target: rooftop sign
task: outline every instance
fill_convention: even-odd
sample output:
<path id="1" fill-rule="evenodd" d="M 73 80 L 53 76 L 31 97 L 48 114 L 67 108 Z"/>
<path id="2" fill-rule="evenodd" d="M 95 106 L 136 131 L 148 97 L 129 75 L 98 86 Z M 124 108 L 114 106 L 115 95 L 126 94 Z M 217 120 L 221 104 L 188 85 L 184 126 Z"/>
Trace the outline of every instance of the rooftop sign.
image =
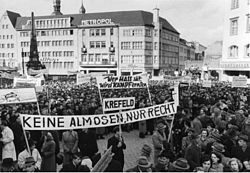
<path id="1" fill-rule="evenodd" d="M 111 19 L 92 19 L 90 20 L 82 20 L 82 25 L 114 25 L 114 22 L 111 21 Z"/>

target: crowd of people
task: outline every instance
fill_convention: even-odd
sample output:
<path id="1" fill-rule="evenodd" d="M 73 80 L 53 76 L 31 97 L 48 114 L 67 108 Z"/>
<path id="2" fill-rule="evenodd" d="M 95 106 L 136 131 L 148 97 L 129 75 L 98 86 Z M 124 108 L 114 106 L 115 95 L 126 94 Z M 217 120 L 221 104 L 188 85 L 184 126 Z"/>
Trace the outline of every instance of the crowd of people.
<path id="1" fill-rule="evenodd" d="M 135 167 L 125 170 L 124 150 L 126 150 L 126 143 L 118 127 L 108 127 L 104 128 L 58 131 L 47 130 L 43 131 L 23 131 L 19 115 L 20 113 L 36 115 L 40 114 L 53 116 L 68 115 L 92 115 L 104 113 L 102 109 L 101 98 L 135 97 L 136 102 L 135 109 L 159 104 L 173 100 L 169 84 L 151 86 L 147 89 L 129 89 L 103 90 L 99 92 L 96 86 L 91 84 L 76 85 L 74 81 L 63 82 L 55 81 L 48 81 L 44 87 L 44 91 L 37 94 L 39 110 L 36 103 L 32 103 L 9 105 L 0 105 L 1 119 L 0 148 L 2 152 L 0 152 L 2 162 L 0 168 L 2 172 L 22 171 L 27 172 L 54 172 L 58 171 L 57 165 L 62 165 L 61 172 L 91 172 L 102 156 L 98 148 L 97 139 L 103 139 L 105 134 L 110 133 L 114 134 L 107 140 L 107 149 L 112 146 L 112 159 L 104 166 L 103 171 L 112 172 L 190 172 L 197 171 L 210 172 L 233 172 L 250 171 L 250 150 L 249 146 L 250 130 L 250 90 L 246 88 L 233 88 L 227 83 L 217 83 L 210 88 L 204 88 L 201 84 L 179 85 L 179 104 L 177 112 L 174 116 L 173 127 L 165 117 L 129 124 L 123 125 L 121 130 L 128 131 L 139 128 L 138 138 L 143 138 L 150 133 L 152 139 L 152 143 L 141 145 L 141 153 L 136 160 Z"/>

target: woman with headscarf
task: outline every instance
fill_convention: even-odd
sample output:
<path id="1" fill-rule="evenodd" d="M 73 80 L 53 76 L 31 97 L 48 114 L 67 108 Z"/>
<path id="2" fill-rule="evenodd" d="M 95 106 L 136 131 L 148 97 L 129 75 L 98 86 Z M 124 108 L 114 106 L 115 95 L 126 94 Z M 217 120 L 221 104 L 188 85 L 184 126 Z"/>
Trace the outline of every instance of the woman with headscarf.
<path id="1" fill-rule="evenodd" d="M 56 168 L 55 153 L 56 144 L 55 143 L 52 135 L 49 131 L 45 136 L 43 145 L 41 149 L 42 161 L 41 167 L 41 171 L 46 172 L 56 172 Z"/>

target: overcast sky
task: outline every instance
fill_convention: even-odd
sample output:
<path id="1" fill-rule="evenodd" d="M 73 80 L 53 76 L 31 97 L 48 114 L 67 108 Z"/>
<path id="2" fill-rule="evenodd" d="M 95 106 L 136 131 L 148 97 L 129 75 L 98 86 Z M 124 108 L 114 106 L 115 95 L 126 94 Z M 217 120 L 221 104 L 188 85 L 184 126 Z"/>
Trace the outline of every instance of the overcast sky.
<path id="1" fill-rule="evenodd" d="M 214 42 L 222 39 L 223 34 L 224 12 L 225 0 L 83 0 L 84 6 L 88 13 L 98 12 L 117 11 L 138 10 L 142 10 L 152 12 L 153 8 L 157 5 L 160 9 L 160 16 L 167 19 L 176 29 L 181 35 L 180 36 L 188 41 L 197 41 L 206 46 Z M 32 10 L 38 16 L 51 14 L 53 10 L 53 0 L 0 0 L 0 16 L 7 10 L 19 13 L 22 16 L 30 16 Z M 73 14 L 78 13 L 81 5 L 81 0 L 61 0 L 61 12 L 64 14 Z"/>

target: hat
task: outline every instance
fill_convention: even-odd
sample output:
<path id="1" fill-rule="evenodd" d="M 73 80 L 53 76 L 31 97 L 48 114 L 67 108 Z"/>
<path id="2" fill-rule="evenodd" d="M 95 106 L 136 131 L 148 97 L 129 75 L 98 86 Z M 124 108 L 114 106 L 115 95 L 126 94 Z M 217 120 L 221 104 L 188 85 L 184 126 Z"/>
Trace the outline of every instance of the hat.
<path id="1" fill-rule="evenodd" d="M 137 165 L 140 167 L 146 168 L 150 168 L 152 164 L 151 164 L 145 156 L 140 156 L 138 160 L 137 161 Z"/>
<path id="2" fill-rule="evenodd" d="M 219 131 L 212 131 L 210 135 L 211 137 L 217 141 L 218 141 L 222 140 L 219 138 L 221 137 L 219 133 L 217 132 Z"/>
<path id="3" fill-rule="evenodd" d="M 31 156 L 32 157 L 27 157 L 25 160 L 25 166 L 30 166 L 35 164 L 36 163 L 33 157 Z"/>
<path id="4" fill-rule="evenodd" d="M 213 151 L 217 153 L 221 153 L 225 152 L 225 150 L 224 145 L 217 142 L 214 142 L 212 146 Z"/>
<path id="5" fill-rule="evenodd" d="M 3 158 L 2 166 L 4 167 L 8 167 L 12 166 L 12 165 L 14 162 L 12 158 L 5 158 L 4 160 Z"/>
<path id="6" fill-rule="evenodd" d="M 238 136 L 239 140 L 243 140 L 247 142 L 248 142 L 248 136 L 243 134 L 241 134 Z"/>
<path id="7" fill-rule="evenodd" d="M 157 124 L 157 129 L 159 130 L 167 128 L 166 127 L 166 125 L 165 125 L 161 122 Z"/>
<path id="8" fill-rule="evenodd" d="M 141 152 L 147 154 L 145 155 L 150 155 L 152 151 L 152 149 L 149 145 L 145 144 L 144 144 L 141 150 Z"/>
<path id="9" fill-rule="evenodd" d="M 172 166 L 176 169 L 177 169 L 181 171 L 188 170 L 190 167 L 187 160 L 184 158 L 181 158 L 177 159 L 177 160 L 173 162 Z"/>

